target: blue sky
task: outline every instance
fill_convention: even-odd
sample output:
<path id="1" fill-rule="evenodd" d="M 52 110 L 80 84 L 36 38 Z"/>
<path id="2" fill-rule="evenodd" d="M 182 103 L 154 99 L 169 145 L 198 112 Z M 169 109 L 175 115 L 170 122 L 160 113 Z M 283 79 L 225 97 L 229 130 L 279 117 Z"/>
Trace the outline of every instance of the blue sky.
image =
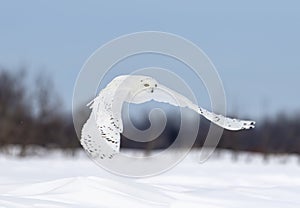
<path id="1" fill-rule="evenodd" d="M 239 1 L 160 1 L 156 0 L 134 1 L 29 1 L 1 1 L 0 12 L 0 65 L 13 70 L 25 65 L 33 74 L 42 70 L 53 76 L 57 89 L 64 98 L 66 108 L 70 109 L 73 89 L 76 77 L 85 61 L 96 49 L 108 41 L 122 35 L 134 32 L 153 30 L 174 33 L 190 40 L 199 46 L 209 57 L 216 67 L 222 79 L 227 97 L 228 108 L 229 112 L 236 112 L 242 115 L 256 118 L 275 115 L 282 110 L 292 114 L 300 110 L 299 82 L 300 74 L 300 4 L 296 1 L 250 1 L 246 5 Z M 208 105 L 205 100 L 203 105 Z"/>

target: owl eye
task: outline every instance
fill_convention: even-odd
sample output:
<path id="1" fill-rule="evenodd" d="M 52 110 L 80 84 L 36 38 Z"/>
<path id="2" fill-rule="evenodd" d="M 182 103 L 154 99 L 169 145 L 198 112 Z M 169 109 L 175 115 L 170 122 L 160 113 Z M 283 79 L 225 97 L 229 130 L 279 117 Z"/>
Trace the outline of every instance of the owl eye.
<path id="1" fill-rule="evenodd" d="M 149 87 L 151 85 L 148 84 L 144 84 L 145 87 Z"/>

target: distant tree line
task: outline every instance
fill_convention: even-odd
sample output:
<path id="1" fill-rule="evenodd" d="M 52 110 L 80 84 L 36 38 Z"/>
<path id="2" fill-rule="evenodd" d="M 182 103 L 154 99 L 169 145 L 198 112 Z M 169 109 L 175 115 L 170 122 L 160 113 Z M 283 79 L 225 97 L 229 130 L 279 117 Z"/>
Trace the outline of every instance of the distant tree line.
<path id="1" fill-rule="evenodd" d="M 81 147 L 74 128 L 71 114 L 65 111 L 60 100 L 58 95 L 55 91 L 54 86 L 49 76 L 41 74 L 37 75 L 34 80 L 26 79 L 26 70 L 10 71 L 0 67 L 0 151 L 9 153 L 11 146 L 18 146 L 19 150 L 18 155 L 23 156 L 27 155 L 32 147 L 42 147 L 50 149 L 60 148 L 67 152 L 74 153 L 76 149 Z M 259 121 L 256 128 L 251 130 L 235 132 L 225 131 L 218 145 L 218 148 L 236 151 L 245 151 L 258 152 L 266 154 L 280 154 L 287 153 L 300 154 L 300 115 L 288 116 L 281 114 L 276 119 Z M 159 149 L 166 148 L 172 144 L 178 135 L 181 120 L 180 113 L 178 108 L 172 108 L 167 116 L 168 120 L 166 128 L 163 132 L 156 140 L 146 143 L 135 142 L 122 135 L 121 148 L 141 148 L 149 151 L 155 149 Z M 206 137 L 210 123 L 206 120 L 201 118 L 198 135 L 194 147 L 201 147 Z M 147 117 L 150 109 L 145 109 L 141 118 L 136 125 L 141 129 L 146 129 L 149 125 L 149 121 Z M 84 119 L 89 115 L 83 115 Z"/>
<path id="2" fill-rule="evenodd" d="M 2 151 L 8 152 L 10 147 L 17 144 L 20 148 L 19 155 L 22 156 L 28 154 L 28 147 L 38 146 L 48 148 L 60 148 L 71 151 L 79 145 L 73 126 L 71 115 L 64 112 L 59 98 L 55 93 L 53 84 L 49 76 L 41 74 L 37 75 L 34 80 L 26 79 L 26 71 L 24 70 L 10 71 L 2 68 L 0 71 L 0 147 Z"/>
<path id="3" fill-rule="evenodd" d="M 231 150 L 236 152 L 243 151 L 247 151 L 268 154 L 300 154 L 300 113 L 292 116 L 287 116 L 284 114 L 279 114 L 276 119 L 258 121 L 255 128 L 250 130 L 236 131 L 232 131 L 224 130 L 224 131 L 217 148 Z M 179 110 L 174 109 L 174 111 L 168 115 L 168 121 L 164 132 L 154 141 L 145 144 L 132 141 L 123 138 L 123 146 L 142 148 L 146 149 L 150 147 L 156 149 L 165 148 L 172 144 L 178 135 L 180 124 L 180 115 Z M 202 147 L 204 143 L 211 123 L 203 117 L 200 116 L 200 122 L 198 134 L 194 146 L 196 148 Z M 146 120 L 142 129 L 146 128 L 149 121 Z M 150 112 L 145 111 L 145 115 Z M 237 115 L 232 117 L 238 117 Z M 186 136 L 189 137 L 188 133 Z"/>

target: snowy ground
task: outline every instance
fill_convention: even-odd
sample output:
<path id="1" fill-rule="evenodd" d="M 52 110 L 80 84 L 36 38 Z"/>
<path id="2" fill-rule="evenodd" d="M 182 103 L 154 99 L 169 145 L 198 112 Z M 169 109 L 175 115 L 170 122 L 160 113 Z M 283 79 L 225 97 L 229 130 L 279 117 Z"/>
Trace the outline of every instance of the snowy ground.
<path id="1" fill-rule="evenodd" d="M 282 158 L 273 158 L 268 164 L 264 163 L 261 156 L 244 154 L 237 162 L 232 161 L 231 154 L 227 152 L 222 154 L 220 158 L 212 158 L 204 164 L 198 164 L 192 154 L 175 168 L 163 174 L 153 177 L 137 179 L 119 177 L 106 172 L 96 165 L 82 154 L 75 158 L 67 158 L 57 154 L 52 154 L 46 158 L 30 157 L 23 159 L 0 155 L 0 208 L 25 208 L 29 207 L 54 208 L 73 208 L 82 207 L 86 208 L 99 207 L 175 207 L 198 207 L 213 208 L 230 207 L 237 208 L 270 207 L 274 208 L 279 207 L 300 207 L 300 165 L 296 157 L 286 157 L 287 163 L 283 165 Z"/>

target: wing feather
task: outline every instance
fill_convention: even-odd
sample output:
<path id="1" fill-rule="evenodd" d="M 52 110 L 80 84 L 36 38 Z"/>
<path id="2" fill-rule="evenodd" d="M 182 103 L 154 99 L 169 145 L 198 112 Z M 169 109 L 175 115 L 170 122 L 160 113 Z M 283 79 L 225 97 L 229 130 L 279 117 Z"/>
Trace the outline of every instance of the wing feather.
<path id="1" fill-rule="evenodd" d="M 249 129 L 254 128 L 255 121 L 242 120 L 233 118 L 225 117 L 226 116 L 216 114 L 196 105 L 194 103 L 184 96 L 175 91 L 170 89 L 163 85 L 159 84 L 157 88 L 152 92 L 154 93 L 148 93 L 144 95 L 145 99 L 146 100 L 150 100 L 152 99 L 158 102 L 161 102 L 170 104 L 176 106 L 182 107 L 186 107 L 191 109 L 203 116 L 207 119 L 219 126 L 226 129 L 235 131 L 236 130 Z"/>
<path id="2" fill-rule="evenodd" d="M 120 109 L 120 112 L 114 112 L 112 107 L 113 103 L 113 93 L 110 91 L 102 90 L 99 94 L 93 101 L 88 104 L 92 111 L 89 118 L 83 127 L 82 132 L 81 139 L 81 143 L 84 148 L 92 157 L 97 158 L 103 159 L 107 158 L 111 158 L 119 152 L 120 146 L 120 134 L 123 130 L 123 126 L 121 118 L 121 106 L 114 109 Z"/>

